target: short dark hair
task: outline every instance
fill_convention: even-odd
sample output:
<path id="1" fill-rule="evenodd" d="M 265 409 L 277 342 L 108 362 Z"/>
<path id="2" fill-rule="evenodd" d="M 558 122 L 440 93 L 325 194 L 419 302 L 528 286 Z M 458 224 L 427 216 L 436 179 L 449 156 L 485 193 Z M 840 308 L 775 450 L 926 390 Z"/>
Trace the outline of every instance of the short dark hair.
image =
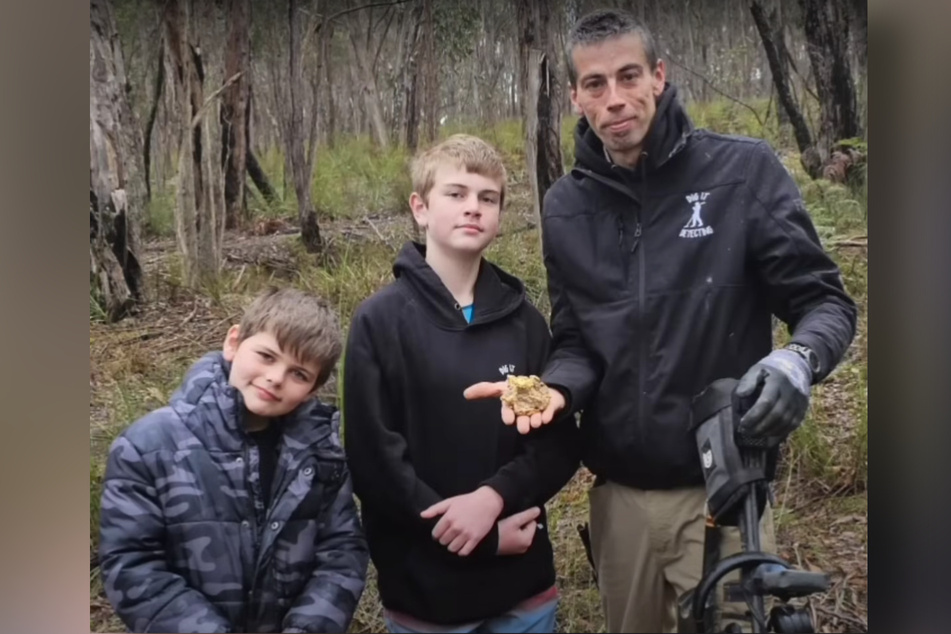
<path id="1" fill-rule="evenodd" d="M 626 11 L 614 9 L 604 9 L 591 12 L 582 17 L 574 24 L 569 33 L 566 48 L 567 67 L 571 86 L 575 86 L 577 79 L 577 74 L 572 57 L 572 52 L 575 47 L 596 44 L 611 38 L 629 34 L 636 34 L 641 40 L 651 71 L 656 69 L 658 58 L 654 39 L 649 29 L 632 15 Z"/>
<path id="2" fill-rule="evenodd" d="M 304 363 L 316 363 L 319 367 L 319 373 L 314 385 L 323 386 L 329 378 L 343 351 L 342 334 L 338 316 L 329 303 L 316 295 L 292 287 L 282 288 L 271 286 L 260 292 L 246 309 L 239 326 L 238 343 L 264 330 L 274 336 L 282 351 L 290 354 Z"/>

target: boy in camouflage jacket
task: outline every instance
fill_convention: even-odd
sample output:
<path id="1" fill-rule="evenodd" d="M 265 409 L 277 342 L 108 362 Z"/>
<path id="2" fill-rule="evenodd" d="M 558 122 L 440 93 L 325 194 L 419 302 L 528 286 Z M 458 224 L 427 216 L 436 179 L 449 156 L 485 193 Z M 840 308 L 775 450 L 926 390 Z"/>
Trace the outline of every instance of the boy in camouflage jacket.
<path id="1" fill-rule="evenodd" d="M 108 599 L 131 632 L 346 632 L 365 585 L 368 551 L 352 494 L 351 482 L 339 436 L 339 412 L 315 399 L 317 389 L 326 382 L 342 351 L 341 335 L 336 317 L 320 300 L 299 291 L 271 289 L 255 299 L 240 324 L 229 329 L 223 351 L 208 353 L 192 366 L 168 406 L 153 411 L 131 425 L 114 442 L 110 450 L 101 502 L 100 565 Z"/>

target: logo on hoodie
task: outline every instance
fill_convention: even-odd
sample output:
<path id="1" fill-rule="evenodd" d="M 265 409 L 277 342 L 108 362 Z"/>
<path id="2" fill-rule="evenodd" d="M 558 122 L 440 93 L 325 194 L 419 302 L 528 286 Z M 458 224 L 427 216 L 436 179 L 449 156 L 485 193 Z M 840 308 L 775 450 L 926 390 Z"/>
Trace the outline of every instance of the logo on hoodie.
<path id="1" fill-rule="evenodd" d="M 509 374 L 514 373 L 515 369 L 515 364 L 505 364 L 498 368 L 499 372 L 504 376 L 506 376 Z"/>
<path id="2" fill-rule="evenodd" d="M 685 197 L 687 202 L 691 205 L 691 216 L 680 232 L 679 237 L 684 238 L 697 238 L 710 235 L 714 232 L 712 226 L 705 226 L 701 215 L 701 211 L 710 192 L 702 192 L 689 194 Z"/>

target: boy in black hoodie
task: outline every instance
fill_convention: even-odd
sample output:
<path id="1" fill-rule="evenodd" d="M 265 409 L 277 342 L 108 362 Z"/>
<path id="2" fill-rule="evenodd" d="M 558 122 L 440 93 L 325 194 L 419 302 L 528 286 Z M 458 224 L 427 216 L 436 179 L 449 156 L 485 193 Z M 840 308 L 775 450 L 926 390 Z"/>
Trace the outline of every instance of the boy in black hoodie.
<path id="1" fill-rule="evenodd" d="M 499 403 L 466 400 L 462 393 L 468 385 L 502 376 L 539 374 L 547 360 L 551 337 L 543 316 L 527 301 L 522 283 L 481 256 L 497 234 L 506 188 L 506 171 L 497 153 L 481 139 L 457 134 L 420 155 L 413 163 L 410 205 L 417 223 L 426 231 L 426 245 L 407 242 L 394 263 L 395 280 L 362 303 L 353 314 L 345 355 L 343 412 L 348 460 L 361 509 L 388 629 L 392 632 L 552 632 L 558 597 L 544 504 L 570 480 L 580 463 L 574 418 L 566 415 L 526 436 L 510 425 L 499 425 Z"/>

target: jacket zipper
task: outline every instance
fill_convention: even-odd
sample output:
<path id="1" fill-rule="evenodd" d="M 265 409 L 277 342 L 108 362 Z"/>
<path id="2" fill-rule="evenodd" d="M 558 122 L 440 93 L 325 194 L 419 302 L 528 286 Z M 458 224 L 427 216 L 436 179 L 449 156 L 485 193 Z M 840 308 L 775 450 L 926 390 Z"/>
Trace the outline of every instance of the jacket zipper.
<path id="1" fill-rule="evenodd" d="M 638 424 L 642 423 L 644 417 L 646 392 L 644 388 L 646 383 L 647 360 L 644 349 L 644 343 L 646 338 L 643 334 L 646 311 L 644 306 L 645 266 L 644 248 L 638 252 L 638 324 L 640 332 L 638 339 L 639 369 Z M 630 252 L 633 256 L 639 244 L 642 233 L 641 217 L 644 211 L 647 197 L 646 170 L 644 161 L 646 157 L 646 153 L 642 156 L 640 165 L 642 171 L 643 195 L 640 201 L 628 188 L 586 168 L 574 167 L 573 169 L 587 176 L 632 198 L 640 207 L 640 213 L 635 214 L 636 222 L 634 238 Z M 662 164 L 677 154 L 685 147 L 692 132 L 681 136 Z M 623 221 L 618 217 L 619 245 L 623 245 Z M 629 269 L 629 259 L 624 257 L 626 271 Z"/>
<path id="2" fill-rule="evenodd" d="M 638 272 L 638 293 L 637 322 L 639 326 L 643 325 L 645 312 L 644 307 L 644 295 L 645 273 L 644 249 L 638 249 L 643 232 L 641 220 L 642 213 L 635 212 L 636 223 L 633 243 L 630 252 L 631 256 L 637 250 Z M 645 376 L 647 365 L 644 349 L 644 343 L 645 337 L 641 333 L 637 338 L 639 360 L 638 367 L 639 371 L 638 388 L 638 424 L 644 419 Z M 575 167 L 578 171 L 630 197 L 636 204 L 640 205 L 640 212 L 644 211 L 644 202 L 640 200 L 627 188 L 587 169 Z M 630 257 L 623 257 L 623 220 L 618 216 L 619 242 L 626 273 L 624 278 L 629 279 Z M 639 327 L 640 332 L 644 329 Z"/>
<path id="3" fill-rule="evenodd" d="M 638 312 L 639 334 L 638 341 L 639 363 L 639 375 L 638 426 L 642 426 L 644 422 L 645 401 L 647 395 L 645 387 L 646 383 L 647 361 L 645 350 L 646 333 L 645 324 L 647 312 L 644 305 L 645 293 L 645 261 L 644 250 L 642 247 L 638 254 L 639 279 L 638 284 Z M 640 159 L 642 191 L 640 210 L 642 216 L 646 215 L 647 187 L 646 161 L 647 155 L 645 151 Z M 640 222 L 638 224 L 637 231 L 638 237 L 641 232 Z M 638 243 L 635 239 L 635 249 Z"/>

